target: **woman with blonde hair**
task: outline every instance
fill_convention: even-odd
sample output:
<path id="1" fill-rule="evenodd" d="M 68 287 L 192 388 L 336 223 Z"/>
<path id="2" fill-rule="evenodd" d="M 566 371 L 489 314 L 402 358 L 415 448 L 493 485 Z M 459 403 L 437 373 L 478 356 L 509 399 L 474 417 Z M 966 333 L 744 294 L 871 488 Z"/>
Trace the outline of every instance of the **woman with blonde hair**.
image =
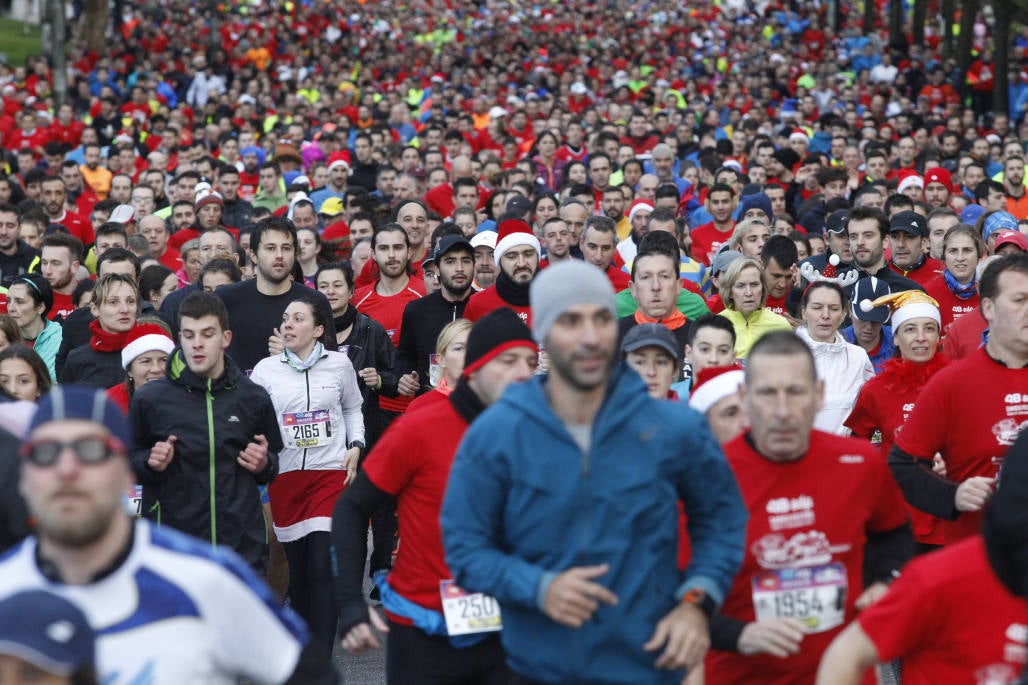
<path id="1" fill-rule="evenodd" d="M 761 264 L 757 259 L 742 257 L 733 261 L 720 277 L 720 293 L 726 309 L 718 314 L 731 321 L 736 333 L 736 358 L 745 359 L 753 345 L 760 337 L 774 330 L 793 330 L 788 320 L 766 308 L 767 289 Z"/>
<path id="2" fill-rule="evenodd" d="M 445 400 L 452 392 L 460 378 L 463 371 L 467 339 L 473 323 L 469 320 L 460 318 L 448 323 L 442 330 L 437 339 L 435 362 L 435 369 L 430 369 L 433 390 L 422 395 L 412 402 L 408 411 L 437 401 Z M 438 370 L 438 380 L 436 380 L 436 370 Z"/>

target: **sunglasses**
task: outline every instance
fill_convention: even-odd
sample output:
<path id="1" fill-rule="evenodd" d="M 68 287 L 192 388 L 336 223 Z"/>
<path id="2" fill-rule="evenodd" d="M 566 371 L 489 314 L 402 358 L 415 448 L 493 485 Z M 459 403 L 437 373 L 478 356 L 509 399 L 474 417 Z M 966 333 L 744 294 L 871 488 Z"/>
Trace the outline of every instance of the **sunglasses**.
<path id="1" fill-rule="evenodd" d="M 64 449 L 70 449 L 82 464 L 91 465 L 102 463 L 116 454 L 124 454 L 124 448 L 121 442 L 112 436 L 105 438 L 84 438 L 68 442 L 58 441 L 45 441 L 25 442 L 20 451 L 22 458 L 29 463 L 38 467 L 49 467 L 55 465 Z"/>

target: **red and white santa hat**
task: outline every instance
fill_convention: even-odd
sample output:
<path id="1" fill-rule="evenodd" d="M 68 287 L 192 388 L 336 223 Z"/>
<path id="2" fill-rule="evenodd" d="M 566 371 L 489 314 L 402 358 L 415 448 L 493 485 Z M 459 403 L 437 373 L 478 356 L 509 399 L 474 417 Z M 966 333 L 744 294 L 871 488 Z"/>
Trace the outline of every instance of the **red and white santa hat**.
<path id="1" fill-rule="evenodd" d="M 698 374 L 689 398 L 690 407 L 704 414 L 717 402 L 737 392 L 744 379 L 744 372 L 737 366 L 711 367 L 701 370 Z"/>
<path id="2" fill-rule="evenodd" d="M 174 349 L 175 344 L 168 332 L 157 324 L 140 324 L 130 330 L 127 337 L 127 343 L 123 349 L 121 355 L 123 369 L 127 370 L 133 361 L 142 354 L 153 351 L 161 351 L 169 355 Z"/>
<path id="3" fill-rule="evenodd" d="M 790 134 L 788 138 L 789 142 L 803 142 L 809 144 L 810 139 L 807 133 L 804 129 L 800 128 L 795 128 Z"/>
<path id="4" fill-rule="evenodd" d="M 531 227 L 526 221 L 519 219 L 507 219 L 499 223 L 497 234 L 497 240 L 494 251 L 494 259 L 497 266 L 499 266 L 503 254 L 510 249 L 517 246 L 528 245 L 533 247 L 538 255 L 542 252 L 539 240 L 534 234 Z"/>
<path id="5" fill-rule="evenodd" d="M 897 193 L 903 193 L 907 188 L 914 187 L 924 190 L 924 180 L 918 173 L 911 171 L 901 172 L 901 179 L 898 184 L 897 189 Z"/>
<path id="6" fill-rule="evenodd" d="M 637 199 L 632 202 L 629 210 L 628 217 L 631 222 L 635 217 L 640 211 L 647 211 L 651 213 L 654 211 L 654 207 L 653 203 L 645 199 Z"/>
<path id="7" fill-rule="evenodd" d="M 208 186 L 207 188 L 197 188 L 195 195 L 194 207 L 197 211 L 202 207 L 211 204 L 216 204 L 223 207 L 224 203 L 222 195 Z"/>

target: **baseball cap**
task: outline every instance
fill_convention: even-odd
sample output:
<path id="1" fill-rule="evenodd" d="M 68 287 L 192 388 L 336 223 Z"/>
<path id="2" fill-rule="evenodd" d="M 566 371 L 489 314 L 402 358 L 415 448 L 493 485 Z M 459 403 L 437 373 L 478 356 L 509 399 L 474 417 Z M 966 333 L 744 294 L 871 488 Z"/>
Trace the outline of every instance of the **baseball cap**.
<path id="1" fill-rule="evenodd" d="M 485 230 L 479 232 L 474 236 L 471 239 L 470 243 L 473 248 L 484 246 L 495 250 L 498 235 L 495 230 Z"/>
<path id="2" fill-rule="evenodd" d="M 994 244 L 994 252 L 998 252 L 1001 247 L 1007 245 L 1014 245 L 1024 252 L 1028 252 L 1028 239 L 1018 230 L 1002 230 L 997 233 L 997 237 Z"/>
<path id="3" fill-rule="evenodd" d="M 680 359 L 683 351 L 678 349 L 679 345 L 675 337 L 667 327 L 660 324 L 639 324 L 629 329 L 622 342 L 621 349 L 622 353 L 633 352 L 648 347 L 657 347 L 667 352 L 676 361 Z"/>
<path id="4" fill-rule="evenodd" d="M 833 233 L 842 233 L 846 231 L 850 215 L 849 210 L 841 209 L 833 212 L 826 218 L 823 231 Z"/>
<path id="5" fill-rule="evenodd" d="M 970 204 L 962 211 L 959 218 L 961 223 L 967 224 L 973 226 L 985 212 L 985 208 L 977 204 Z"/>
<path id="6" fill-rule="evenodd" d="M 448 235 L 443 237 L 437 245 L 435 250 L 432 256 L 435 260 L 452 251 L 459 250 L 465 251 L 473 255 L 474 249 L 471 242 L 462 236 L 454 235 Z"/>
<path id="7" fill-rule="evenodd" d="M 132 222 L 135 216 L 135 209 L 132 205 L 124 204 L 119 205 L 112 211 L 108 220 L 114 222 L 125 224 Z"/>
<path id="8" fill-rule="evenodd" d="M 0 600 L 0 654 L 10 655 L 27 662 L 51 674 L 66 677 L 83 668 L 93 669 L 95 662 L 95 637 L 83 612 L 66 599 L 42 590 L 27 590 Z"/>
<path id="9" fill-rule="evenodd" d="M 925 218 L 916 212 L 911 210 L 904 210 L 893 215 L 890 221 L 890 232 L 902 231 L 915 236 L 924 237 L 928 236 L 927 224 Z"/>
<path id="10" fill-rule="evenodd" d="M 742 253 L 734 250 L 726 250 L 716 254 L 711 261 L 711 270 L 713 275 L 719 274 L 725 271 L 732 262 L 739 258 L 743 257 Z"/>
<path id="11" fill-rule="evenodd" d="M 886 282 L 874 277 L 866 277 L 858 280 L 854 288 L 851 307 L 851 317 L 862 321 L 884 323 L 889 320 L 890 312 L 889 307 L 884 305 L 865 310 L 858 305 L 865 300 L 872 301 L 890 294 L 890 290 Z"/>

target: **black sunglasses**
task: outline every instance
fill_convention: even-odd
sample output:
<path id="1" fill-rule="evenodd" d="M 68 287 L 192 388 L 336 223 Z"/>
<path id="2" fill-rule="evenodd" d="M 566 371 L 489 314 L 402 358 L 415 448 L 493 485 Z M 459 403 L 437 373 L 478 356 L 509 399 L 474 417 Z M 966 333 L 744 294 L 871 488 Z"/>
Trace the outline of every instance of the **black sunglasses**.
<path id="1" fill-rule="evenodd" d="M 106 438 L 82 438 L 78 440 L 66 442 L 60 441 L 45 441 L 25 442 L 20 451 L 22 458 L 33 465 L 39 467 L 49 467 L 56 464 L 63 450 L 67 448 L 72 450 L 82 464 L 93 465 L 101 463 L 113 456 L 124 451 L 120 441 L 113 437 Z"/>

